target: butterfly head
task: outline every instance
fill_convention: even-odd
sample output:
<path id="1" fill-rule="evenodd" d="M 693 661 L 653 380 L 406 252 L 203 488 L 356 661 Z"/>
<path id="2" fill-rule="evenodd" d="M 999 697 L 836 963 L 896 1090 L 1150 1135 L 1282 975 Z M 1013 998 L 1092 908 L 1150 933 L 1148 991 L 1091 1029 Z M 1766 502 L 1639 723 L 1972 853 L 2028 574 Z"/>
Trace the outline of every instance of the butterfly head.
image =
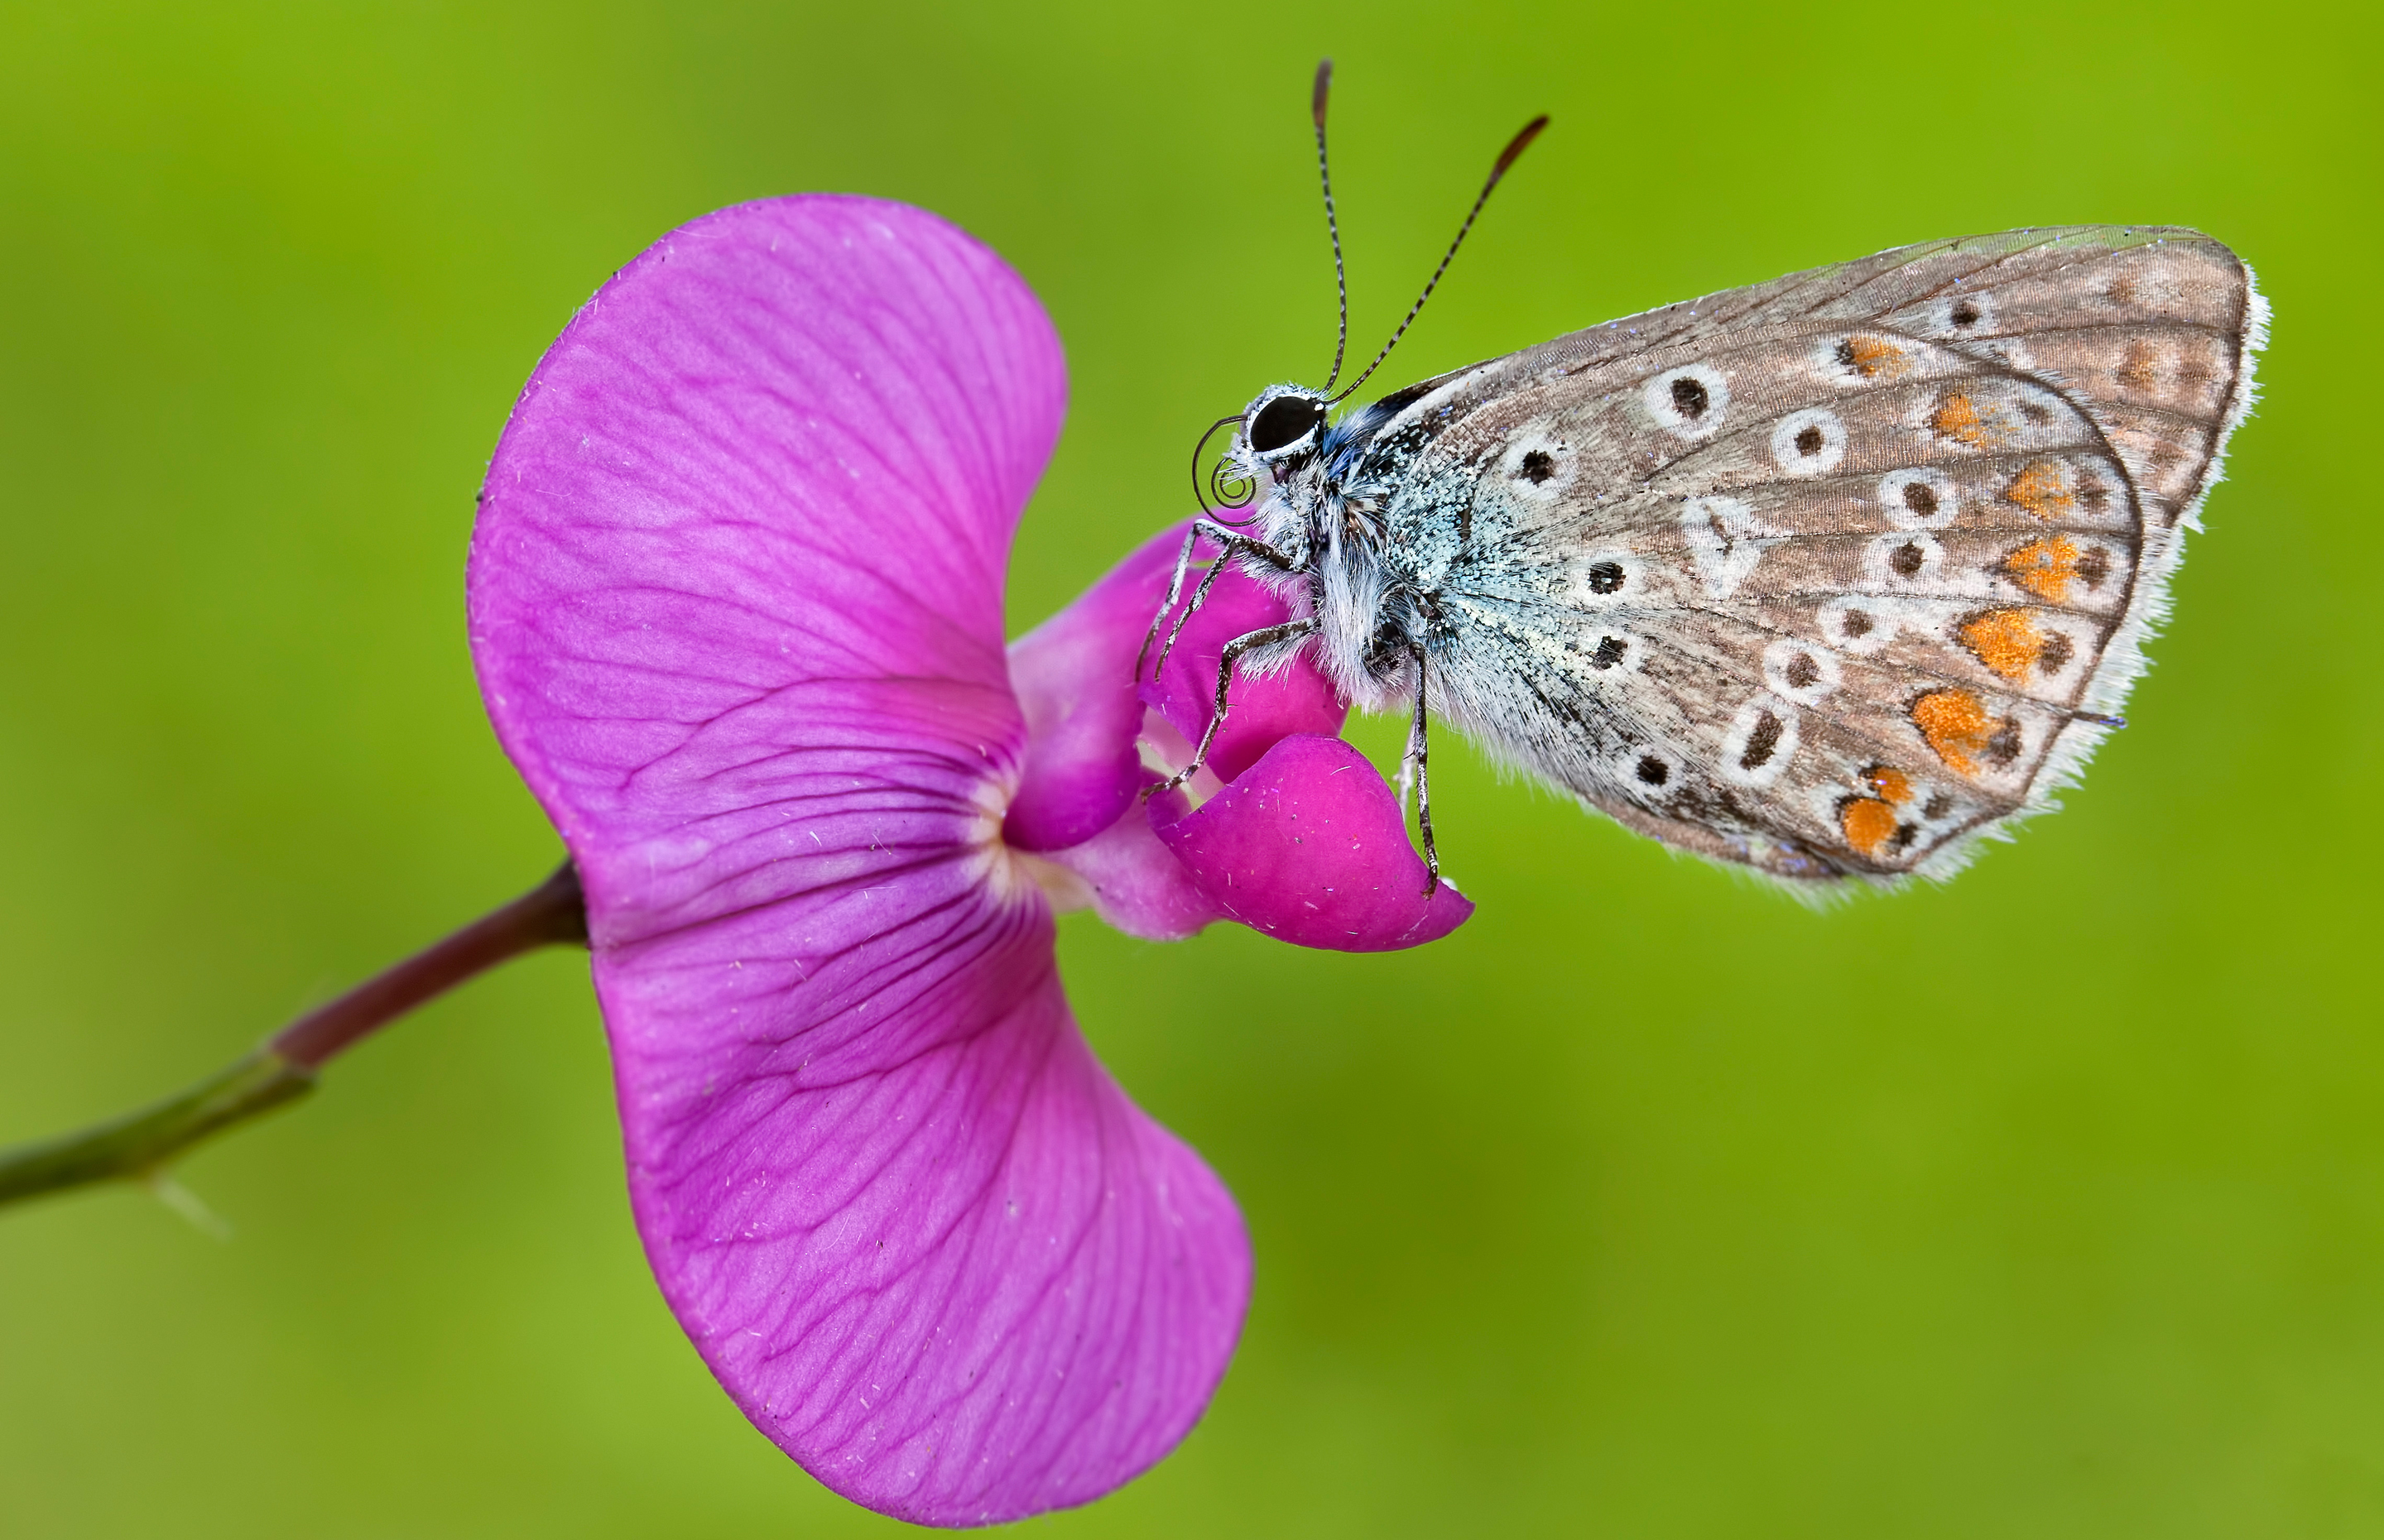
<path id="1" fill-rule="evenodd" d="M 1296 385 L 1270 385 L 1238 415 L 1219 419 L 1194 450 L 1194 484 L 1205 514 L 1231 527 L 1241 528 L 1257 520 L 1225 520 L 1217 509 L 1246 509 L 1269 484 L 1279 486 L 1311 460 L 1324 441 L 1331 400 L 1322 392 Z M 1229 425 L 1236 429 L 1225 453 L 1207 468 L 1204 494 L 1202 466 L 1210 436 Z"/>
<path id="2" fill-rule="evenodd" d="M 1252 401 L 1242 416 L 1241 439 L 1248 452 L 1260 464 L 1273 468 L 1316 450 L 1321 442 L 1329 409 L 1329 400 L 1321 392 L 1296 385 L 1271 386 Z"/>

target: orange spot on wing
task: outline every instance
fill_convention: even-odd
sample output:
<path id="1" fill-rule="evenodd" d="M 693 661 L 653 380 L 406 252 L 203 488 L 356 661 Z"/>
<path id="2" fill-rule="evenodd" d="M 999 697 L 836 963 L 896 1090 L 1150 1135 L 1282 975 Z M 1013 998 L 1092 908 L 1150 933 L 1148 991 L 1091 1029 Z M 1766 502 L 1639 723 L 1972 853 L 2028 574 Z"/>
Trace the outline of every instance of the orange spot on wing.
<path id="1" fill-rule="evenodd" d="M 1952 439 L 1972 447 L 1982 447 L 1985 441 L 1984 425 L 1969 396 L 1956 390 L 1941 399 L 1932 416 L 1931 426 L 1939 437 Z"/>
<path id="2" fill-rule="evenodd" d="M 2122 383 L 2138 389 L 2150 389 L 2156 382 L 2157 353 L 2150 343 L 2139 340 L 2130 344 L 2117 375 Z"/>
<path id="3" fill-rule="evenodd" d="M 2056 536 L 2030 542 L 2005 558 L 2004 568 L 2018 583 L 2051 604 L 2065 603 L 2069 585 L 2079 574 L 2081 556 L 2076 544 L 2067 536 Z"/>
<path id="4" fill-rule="evenodd" d="M 1894 838 L 1898 827 L 1898 818 L 1894 808 L 1886 802 L 1872 798 L 1856 798 L 1844 803 L 1840 811 L 1841 829 L 1850 847 L 1867 856 L 1876 856 Z"/>
<path id="5" fill-rule="evenodd" d="M 1890 804 L 1900 804 L 1910 799 L 1912 793 L 1909 780 L 1901 770 L 1883 765 L 1872 765 L 1862 772 L 1861 780 L 1881 799 Z"/>
<path id="6" fill-rule="evenodd" d="M 1869 336 L 1855 336 L 1844 341 L 1843 355 L 1850 367 L 1865 378 L 1902 374 L 1906 363 L 1903 351 L 1882 339 Z"/>
<path id="7" fill-rule="evenodd" d="M 2042 520 L 2050 521 L 2073 515 L 2077 503 L 2062 467 L 2054 462 L 2035 461 L 2021 470 L 2002 494 L 2004 498 Z"/>
<path id="8" fill-rule="evenodd" d="M 1975 774 L 1978 758 L 1986 754 L 1996 724 L 1979 697 L 1968 690 L 1948 689 L 1928 693 L 1914 704 L 1910 715 L 1932 750 L 1950 767 L 1965 774 Z"/>
<path id="9" fill-rule="evenodd" d="M 2044 648 L 2045 638 L 2028 613 L 2016 610 L 2000 610 L 1980 614 L 1963 624 L 1957 634 L 1965 646 L 1992 670 L 2008 680 L 2019 680 L 2036 664 Z"/>

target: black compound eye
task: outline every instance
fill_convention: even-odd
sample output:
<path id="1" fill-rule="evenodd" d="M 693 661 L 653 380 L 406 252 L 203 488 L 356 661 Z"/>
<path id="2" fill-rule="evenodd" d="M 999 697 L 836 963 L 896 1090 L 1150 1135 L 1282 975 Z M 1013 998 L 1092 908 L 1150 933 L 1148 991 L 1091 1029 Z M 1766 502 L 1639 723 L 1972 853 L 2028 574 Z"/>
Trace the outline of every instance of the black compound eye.
<path id="1" fill-rule="evenodd" d="M 1258 413 L 1250 425 L 1248 438 L 1250 448 L 1258 453 L 1271 453 L 1298 442 L 1322 422 L 1326 410 L 1322 402 L 1304 396 L 1285 395 L 1275 398 Z"/>

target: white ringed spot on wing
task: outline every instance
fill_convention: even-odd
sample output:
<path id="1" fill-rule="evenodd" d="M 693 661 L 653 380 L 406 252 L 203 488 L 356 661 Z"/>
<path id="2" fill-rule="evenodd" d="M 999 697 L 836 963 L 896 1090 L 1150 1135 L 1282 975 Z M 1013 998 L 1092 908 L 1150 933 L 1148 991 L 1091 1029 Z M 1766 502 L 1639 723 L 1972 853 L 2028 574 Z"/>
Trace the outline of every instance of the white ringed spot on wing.
<path id="1" fill-rule="evenodd" d="M 1917 467 L 1898 470 L 1882 476 L 1878 485 L 1878 502 L 1888 523 L 1900 529 L 1943 529 L 1954 522 L 1959 510 L 1959 494 L 1954 480 L 1942 470 Z"/>
<path id="2" fill-rule="evenodd" d="M 1958 290 L 1936 301 L 1930 313 L 1930 321 L 1940 333 L 1955 338 L 1980 337 L 1992 334 L 1995 328 L 1993 297 L 1986 292 L 1968 293 Z"/>
<path id="3" fill-rule="evenodd" d="M 1906 590 L 1935 585 L 1943 572 L 1945 558 L 1943 547 L 1928 533 L 1916 531 L 1885 536 L 1871 541 L 1864 550 L 1865 573 L 1869 582 L 1892 590 Z"/>
<path id="4" fill-rule="evenodd" d="M 1678 756 L 1653 743 L 1628 744 L 1612 758 L 1610 772 L 1628 795 L 1645 804 L 1658 803 L 1677 791 L 1682 783 L 1682 765 Z"/>
<path id="5" fill-rule="evenodd" d="M 1535 501 L 1553 501 L 1571 486 L 1579 461 L 1571 446 L 1535 425 L 1511 437 L 1497 461 L 1497 473 L 1514 492 Z"/>
<path id="6" fill-rule="evenodd" d="M 1597 554 L 1578 569 L 1571 586 L 1571 602 L 1583 608 L 1596 608 L 1639 601 L 1647 592 L 1644 563 L 1640 560 L 1622 551 Z"/>
<path id="7" fill-rule="evenodd" d="M 1817 705 L 1842 684 L 1843 678 L 1838 661 L 1829 649 L 1796 639 L 1782 637 L 1768 645 L 1761 662 L 1766 683 L 1775 693 L 1802 706 Z"/>
<path id="8" fill-rule="evenodd" d="M 1677 367 L 1652 377 L 1643 389 L 1643 404 L 1658 425 L 1685 438 L 1703 439 L 1720 429 L 1726 417 L 1731 393 L 1722 373 L 1709 365 L 1698 363 Z"/>
<path id="9" fill-rule="evenodd" d="M 1821 635 L 1834 647 L 1861 657 L 1876 653 L 1894 639 L 1900 626 L 1894 601 L 1881 601 L 1856 595 L 1830 599 L 1819 608 L 1817 621 Z"/>
<path id="10" fill-rule="evenodd" d="M 1770 452 L 1779 467 L 1790 475 L 1819 475 L 1834 469 L 1844 457 L 1847 432 L 1835 413 L 1817 407 L 1790 413 L 1776 425 L 1770 437 Z"/>
<path id="11" fill-rule="evenodd" d="M 1742 705 L 1724 734 L 1719 770 L 1726 782 L 1754 789 L 1768 788 L 1783 774 L 1798 745 L 1800 738 L 1797 711 L 1786 701 L 1765 694 Z"/>

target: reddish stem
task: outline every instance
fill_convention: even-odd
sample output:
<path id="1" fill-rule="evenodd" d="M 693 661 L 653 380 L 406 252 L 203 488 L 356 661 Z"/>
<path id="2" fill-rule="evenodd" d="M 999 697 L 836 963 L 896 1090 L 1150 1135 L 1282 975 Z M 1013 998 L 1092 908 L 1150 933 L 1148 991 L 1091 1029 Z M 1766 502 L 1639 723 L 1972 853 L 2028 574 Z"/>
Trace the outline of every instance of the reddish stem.
<path id="1" fill-rule="evenodd" d="M 539 945 L 588 942 L 582 888 L 574 867 L 566 862 L 539 887 L 296 1020 L 267 1041 L 267 1048 L 302 1069 L 313 1071 L 382 1025 L 483 970 Z"/>

